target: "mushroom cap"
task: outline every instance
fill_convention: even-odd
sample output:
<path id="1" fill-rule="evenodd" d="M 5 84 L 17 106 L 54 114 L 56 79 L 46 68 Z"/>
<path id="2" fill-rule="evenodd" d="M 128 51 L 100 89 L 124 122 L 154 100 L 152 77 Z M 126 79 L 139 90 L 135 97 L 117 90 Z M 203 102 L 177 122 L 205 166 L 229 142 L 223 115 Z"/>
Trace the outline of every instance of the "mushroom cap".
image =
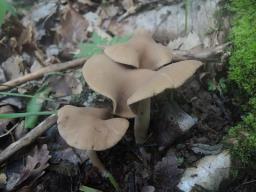
<path id="1" fill-rule="evenodd" d="M 171 63 L 172 57 L 170 49 L 162 45 L 155 42 L 152 37 L 147 31 L 143 30 L 138 30 L 133 36 L 127 43 L 116 44 L 111 46 L 107 46 L 104 50 L 104 53 L 114 61 L 118 63 L 128 65 L 137 68 L 150 69 L 155 70 L 161 67 L 166 64 Z"/>
<path id="2" fill-rule="evenodd" d="M 200 61 L 195 61 L 191 60 L 174 63 L 162 68 L 158 71 L 154 71 L 146 69 L 134 69 L 128 68 L 123 65 L 119 65 L 103 54 L 99 55 L 96 55 L 87 60 L 82 70 L 84 78 L 90 87 L 95 91 L 111 99 L 113 103 L 113 113 L 122 117 L 131 118 L 136 116 L 136 106 L 133 105 L 133 111 L 130 106 L 140 101 L 154 96 L 169 88 L 176 88 L 182 85 L 187 79 L 191 77 L 194 73 L 202 64 Z"/>
<path id="3" fill-rule="evenodd" d="M 65 141 L 71 146 L 79 149 L 86 150 L 91 150 L 98 151 L 107 149 L 113 146 L 120 141 L 128 129 L 129 123 L 126 119 L 118 118 L 113 118 L 109 119 L 110 115 L 109 110 L 101 108 L 82 107 L 78 107 L 67 105 L 58 110 L 58 129 L 60 134 Z"/>

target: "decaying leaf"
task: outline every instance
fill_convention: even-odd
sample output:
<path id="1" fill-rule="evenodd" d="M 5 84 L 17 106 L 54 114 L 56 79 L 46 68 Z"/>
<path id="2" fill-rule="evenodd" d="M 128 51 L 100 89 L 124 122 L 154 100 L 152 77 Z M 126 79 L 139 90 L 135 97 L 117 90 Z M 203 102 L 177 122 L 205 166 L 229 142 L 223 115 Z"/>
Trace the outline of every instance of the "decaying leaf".
<path id="1" fill-rule="evenodd" d="M 95 4 L 93 1 L 89 0 L 78 0 L 78 2 L 83 4 L 91 6 Z"/>
<path id="2" fill-rule="evenodd" d="M 0 119 L 0 134 L 3 134 L 4 130 L 5 130 L 9 123 L 13 121 L 13 119 Z M 3 105 L 5 106 L 1 106 L 0 109 L 0 114 L 7 113 L 13 113 L 14 111 L 13 107 L 12 107 L 9 105 Z"/>
<path id="3" fill-rule="evenodd" d="M 197 143 L 198 144 L 193 144 L 191 149 L 192 149 L 194 153 L 198 154 L 209 155 L 215 155 L 219 154 L 222 150 L 223 146 L 222 144 L 213 145 L 213 146 L 205 144 Z"/>
<path id="4" fill-rule="evenodd" d="M 22 167 L 21 171 L 17 173 L 13 172 L 11 174 L 8 178 L 7 184 L 6 186 L 7 190 L 12 190 L 19 186 L 21 184 L 28 179 L 34 179 L 44 174 L 44 170 L 49 166 L 48 161 L 50 158 L 49 152 L 45 143 L 41 148 L 37 149 L 39 148 L 36 146 L 33 151 L 33 155 L 32 156 L 28 155 L 26 159 L 26 163 L 25 166 Z"/>
<path id="5" fill-rule="evenodd" d="M 194 191 L 194 187 L 199 186 L 209 191 L 218 191 L 219 186 L 221 182 L 225 179 L 229 178 L 230 173 L 231 161 L 231 157 L 229 152 L 227 151 L 223 151 L 223 152 L 217 155 L 206 156 L 198 161 L 196 163 L 194 167 L 187 168 L 184 173 L 178 185 L 179 189 L 185 192 L 190 192 Z"/>
<path id="6" fill-rule="evenodd" d="M 132 0 L 123 0 L 122 3 L 123 8 L 127 11 L 133 7 L 134 7 L 134 1 Z"/>
<path id="7" fill-rule="evenodd" d="M 6 184 L 7 178 L 5 173 L 0 173 L 0 186 L 4 184 Z"/>
<path id="8" fill-rule="evenodd" d="M 178 168 L 177 160 L 175 156 L 174 155 L 170 155 L 170 156 L 165 157 L 159 162 L 155 165 L 154 175 L 153 180 L 154 178 L 154 183 L 157 190 L 158 191 L 175 191 L 176 186 L 178 183 L 183 172 L 183 170 Z"/>
<path id="9" fill-rule="evenodd" d="M 108 18 L 112 18 L 118 14 L 119 11 L 120 13 L 119 7 L 116 6 L 112 4 L 108 5 L 107 5 L 100 7 L 99 15 L 103 20 Z"/>
<path id="10" fill-rule="evenodd" d="M 80 81 L 73 75 L 75 74 L 65 74 L 61 76 L 56 76 L 56 75 L 49 78 L 49 85 L 52 89 L 54 93 L 54 97 L 61 97 L 73 95 L 80 94 L 82 91 L 82 85 Z"/>
<path id="11" fill-rule="evenodd" d="M 35 35 L 36 32 L 33 23 L 28 23 L 24 29 L 23 29 L 21 34 L 19 38 L 17 43 L 18 43 L 17 45 L 19 49 L 20 52 L 23 48 L 23 46 L 27 46 L 25 47 L 29 49 L 29 50 L 33 50 L 37 48 L 37 45 Z"/>
<path id="12" fill-rule="evenodd" d="M 21 98 L 15 97 L 1 97 L 0 102 L 0 106 L 6 105 L 10 105 L 19 109 L 21 109 L 25 106 L 24 105 Z"/>
<path id="13" fill-rule="evenodd" d="M 31 14 L 31 18 L 34 22 L 38 22 L 43 19 L 56 12 L 57 6 L 57 0 L 52 0 L 48 1 L 43 1 L 38 4 L 32 9 L 31 8 L 32 13 Z"/>
<path id="14" fill-rule="evenodd" d="M 7 81 L 6 76 L 2 67 L 0 65 L 0 83 L 3 83 Z"/>
<path id="15" fill-rule="evenodd" d="M 24 70 L 24 66 L 22 57 L 17 55 L 13 55 L 4 62 L 3 61 L 2 66 L 4 70 L 8 80 L 11 80 L 19 77 L 23 75 L 24 75 L 25 71 Z"/>
<path id="16" fill-rule="evenodd" d="M 78 13 L 72 8 L 69 5 L 64 11 L 63 15 L 61 19 L 60 28 L 58 31 L 61 37 L 60 41 L 64 44 L 69 43 L 74 44 L 72 43 L 76 44 L 85 40 L 86 39 L 87 39 L 87 31 L 88 24 L 87 20 Z"/>
<path id="17" fill-rule="evenodd" d="M 144 192 L 155 192 L 155 187 L 153 186 L 144 186 L 141 191 Z"/>

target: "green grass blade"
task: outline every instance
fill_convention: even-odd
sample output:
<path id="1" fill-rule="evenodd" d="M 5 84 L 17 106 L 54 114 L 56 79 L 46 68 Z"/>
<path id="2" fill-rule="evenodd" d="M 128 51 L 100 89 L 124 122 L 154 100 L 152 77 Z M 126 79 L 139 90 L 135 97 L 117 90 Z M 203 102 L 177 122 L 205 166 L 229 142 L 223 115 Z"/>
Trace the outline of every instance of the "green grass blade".
<path id="1" fill-rule="evenodd" d="M 0 114 L 0 119 L 8 119 L 19 118 L 33 116 L 43 116 L 55 114 L 58 112 L 56 111 L 44 111 L 42 112 L 38 112 L 22 113 L 14 113 Z"/>
<path id="2" fill-rule="evenodd" d="M 119 37 L 120 36 L 116 36 L 111 39 L 109 39 L 103 38 L 96 33 L 94 32 L 92 35 L 91 39 L 87 42 L 85 43 L 81 43 L 79 46 L 80 52 L 74 56 L 77 58 L 81 58 L 86 57 L 88 58 L 96 54 L 103 52 L 103 51 L 102 47 L 119 43 L 123 43 L 127 42 L 130 38 L 131 37 L 130 35 Z"/>
<path id="3" fill-rule="evenodd" d="M 9 12 L 13 14 L 15 14 L 15 10 L 13 6 L 5 0 L 0 0 L 0 27 L 4 21 L 5 15 Z"/>
<path id="4" fill-rule="evenodd" d="M 102 192 L 102 191 L 92 188 L 85 186 L 80 186 L 80 191 L 85 192 Z"/>
<path id="5" fill-rule="evenodd" d="M 115 189 L 115 190 L 119 192 L 120 190 L 119 184 L 117 182 L 113 176 L 110 172 L 108 172 L 103 176 L 106 177 Z"/>

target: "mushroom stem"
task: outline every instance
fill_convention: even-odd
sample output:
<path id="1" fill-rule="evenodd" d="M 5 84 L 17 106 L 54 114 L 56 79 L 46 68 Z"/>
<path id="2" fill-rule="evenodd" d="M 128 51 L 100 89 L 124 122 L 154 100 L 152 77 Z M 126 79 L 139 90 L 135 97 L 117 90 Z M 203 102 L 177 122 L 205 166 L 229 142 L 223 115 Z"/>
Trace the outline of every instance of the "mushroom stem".
<path id="1" fill-rule="evenodd" d="M 105 167 L 101 161 L 98 157 L 97 153 L 95 152 L 97 151 L 89 150 L 88 149 L 87 154 L 93 166 L 97 168 L 102 175 L 103 177 L 107 178 L 116 190 L 117 192 L 121 191 L 120 190 L 119 186 L 115 179 L 109 171 L 107 171 Z"/>
<path id="2" fill-rule="evenodd" d="M 134 128 L 135 140 L 137 144 L 142 144 L 145 142 L 149 126 L 150 120 L 150 106 L 151 102 L 150 98 L 143 100 L 138 103 L 138 109 L 137 107 L 138 112 L 137 116 L 135 118 Z"/>
<path id="3" fill-rule="evenodd" d="M 88 149 L 87 154 L 93 166 L 97 168 L 103 176 L 107 173 L 107 171 L 105 167 L 101 161 L 98 157 L 97 153 L 95 152 L 97 151 L 89 150 Z"/>

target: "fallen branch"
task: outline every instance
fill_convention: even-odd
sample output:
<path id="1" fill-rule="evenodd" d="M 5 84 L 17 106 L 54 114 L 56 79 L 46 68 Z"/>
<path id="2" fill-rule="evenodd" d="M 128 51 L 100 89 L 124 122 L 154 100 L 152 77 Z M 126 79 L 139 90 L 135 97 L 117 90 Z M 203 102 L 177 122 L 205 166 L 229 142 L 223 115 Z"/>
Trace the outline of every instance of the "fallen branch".
<path id="1" fill-rule="evenodd" d="M 15 87 L 28 81 L 34 80 L 40 78 L 44 75 L 50 72 L 54 72 L 61 71 L 71 68 L 77 67 L 82 65 L 85 63 L 86 59 L 82 58 L 84 59 L 79 59 L 63 63 L 51 65 L 52 66 L 45 67 L 33 73 L 31 73 L 13 80 L 7 82 L 0 85 L 0 91 L 6 90 Z M 173 60 L 174 62 L 186 60 L 193 59 L 204 61 L 213 61 L 219 58 L 215 57 L 219 54 L 224 52 L 224 49 L 230 45 L 230 43 L 226 43 L 216 47 L 210 48 L 205 48 L 200 50 L 192 51 L 173 50 L 172 52 L 173 56 Z"/>
<path id="2" fill-rule="evenodd" d="M 82 59 L 73 60 L 68 62 L 58 64 L 54 64 L 47 67 L 42 68 L 37 71 L 18 78 L 7 82 L 0 85 L 0 91 L 6 90 L 12 88 L 13 88 L 28 81 L 34 80 L 40 78 L 46 74 L 50 72 L 54 72 L 61 71 L 71 68 L 77 67 L 82 65 L 85 63 L 86 59 L 82 58 Z"/>
<path id="3" fill-rule="evenodd" d="M 216 57 L 220 54 L 224 52 L 225 48 L 227 48 L 230 44 L 231 43 L 226 43 L 215 47 L 209 48 L 203 48 L 199 50 L 184 51 L 180 50 L 173 50 L 172 55 L 173 53 L 173 61 L 176 62 L 185 60 L 194 59 L 202 61 L 215 61 L 221 59 L 218 57 Z"/>
<path id="4" fill-rule="evenodd" d="M 57 120 L 57 116 L 55 115 L 51 115 L 51 116 L 47 118 L 37 126 L 29 132 L 26 135 L 10 145 L 0 153 L 0 164 L 1 164 L 11 156 L 18 151 L 24 147 L 30 144 L 39 136 L 43 133 L 49 128 L 55 124 Z"/>

